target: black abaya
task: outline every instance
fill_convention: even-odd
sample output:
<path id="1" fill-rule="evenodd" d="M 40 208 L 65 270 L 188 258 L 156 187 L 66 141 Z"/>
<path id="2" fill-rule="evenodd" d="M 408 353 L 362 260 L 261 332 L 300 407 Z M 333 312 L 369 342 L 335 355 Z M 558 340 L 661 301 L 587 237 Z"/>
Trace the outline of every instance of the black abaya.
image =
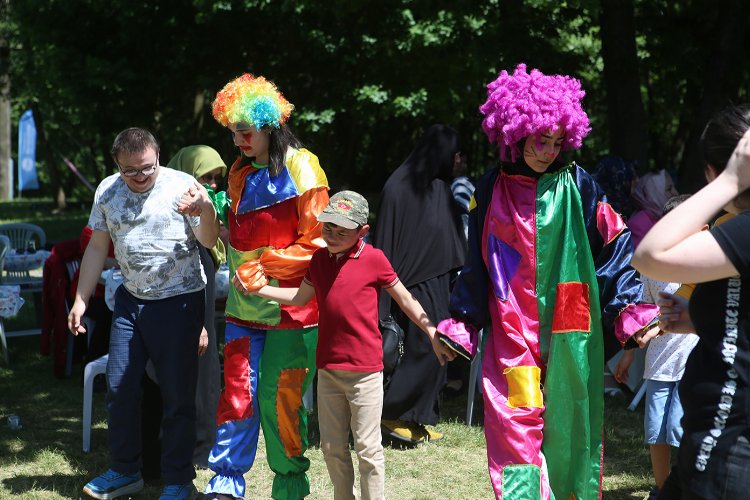
<path id="1" fill-rule="evenodd" d="M 458 134 L 451 128 L 444 125 L 434 125 L 428 128 L 413 151 L 400 167 L 389 177 L 382 191 L 375 231 L 374 246 L 383 250 L 402 282 L 419 301 L 434 324 L 448 317 L 450 272 L 463 266 L 466 249 L 459 209 L 453 198 L 450 183 L 455 155 L 460 152 Z M 401 323 L 405 332 L 404 354 L 390 381 L 384 397 L 383 419 L 405 420 L 422 424 L 436 424 L 438 417 L 438 398 L 446 379 L 446 368 L 439 365 L 428 338 L 417 326 L 405 319 Z M 381 296 L 380 315 L 383 319 L 389 313 L 390 297 L 384 292 Z"/>

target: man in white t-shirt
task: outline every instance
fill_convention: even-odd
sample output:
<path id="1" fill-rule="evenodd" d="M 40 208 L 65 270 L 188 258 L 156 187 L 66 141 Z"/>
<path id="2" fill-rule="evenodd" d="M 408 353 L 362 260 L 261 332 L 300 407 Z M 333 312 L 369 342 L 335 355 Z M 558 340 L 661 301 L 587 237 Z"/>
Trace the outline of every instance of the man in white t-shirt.
<path id="1" fill-rule="evenodd" d="M 206 278 L 200 262 L 198 243 L 210 248 L 215 244 L 219 229 L 214 208 L 205 190 L 189 175 L 159 165 L 159 147 L 151 133 L 141 128 L 129 128 L 118 134 L 110 152 L 120 172 L 103 180 L 97 189 L 88 225 L 94 230 L 83 258 L 78 287 L 68 320 L 69 329 L 75 334 L 86 332 L 80 321 L 101 273 L 111 239 L 123 277 L 123 285 L 116 291 L 107 370 L 108 389 L 107 402 L 111 469 L 87 483 L 83 492 L 95 498 L 112 498 L 141 491 L 143 485 L 141 473 L 140 405 L 141 381 L 148 360 L 153 363 L 160 386 L 163 402 L 161 470 L 165 486 L 161 499 L 189 498 L 194 495 L 192 457 L 195 440 L 195 395 L 199 338 L 203 323 Z"/>

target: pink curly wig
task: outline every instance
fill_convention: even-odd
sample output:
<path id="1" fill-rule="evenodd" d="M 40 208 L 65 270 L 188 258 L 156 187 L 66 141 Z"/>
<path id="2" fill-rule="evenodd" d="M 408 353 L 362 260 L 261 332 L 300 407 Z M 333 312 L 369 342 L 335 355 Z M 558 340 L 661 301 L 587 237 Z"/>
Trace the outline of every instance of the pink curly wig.
<path id="1" fill-rule="evenodd" d="M 230 124 L 244 123 L 252 125 L 259 130 L 268 126 L 278 128 L 287 121 L 294 107 L 291 103 L 287 101 L 274 84 L 261 76 L 256 77 L 250 74 L 246 73 L 224 85 L 223 89 L 218 92 L 212 104 L 213 117 L 222 125 L 226 127 Z"/>
<path id="2" fill-rule="evenodd" d="M 581 87 L 580 81 L 572 77 L 560 75 L 545 75 L 537 69 L 532 69 L 531 73 L 527 73 L 525 64 L 520 63 L 511 76 L 504 69 L 497 79 L 487 85 L 488 100 L 479 108 L 484 117 L 482 127 L 490 142 L 498 145 L 501 159 L 506 162 L 510 151 L 510 161 L 515 162 L 519 152 L 517 142 L 531 135 L 547 131 L 555 131 L 562 127 L 565 132 L 562 149 L 566 150 L 580 148 L 583 139 L 590 131 L 589 120 L 581 105 L 581 101 L 585 94 Z"/>

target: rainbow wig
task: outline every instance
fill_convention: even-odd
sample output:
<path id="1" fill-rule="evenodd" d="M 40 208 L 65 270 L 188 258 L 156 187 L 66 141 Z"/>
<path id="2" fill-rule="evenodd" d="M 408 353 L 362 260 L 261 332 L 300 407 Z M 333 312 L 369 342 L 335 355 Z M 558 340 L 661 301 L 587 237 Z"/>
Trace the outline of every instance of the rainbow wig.
<path id="1" fill-rule="evenodd" d="M 482 127 L 490 142 L 498 144 L 501 161 L 508 161 L 508 152 L 510 152 L 510 161 L 515 162 L 519 152 L 518 143 L 528 136 L 547 131 L 556 131 L 561 126 L 565 132 L 562 149 L 566 150 L 580 148 L 583 139 L 590 131 L 589 120 L 581 105 L 581 101 L 585 94 L 581 87 L 580 81 L 572 77 L 560 75 L 545 75 L 537 69 L 532 69 L 530 75 L 526 70 L 526 64 L 520 63 L 511 76 L 504 69 L 497 79 L 487 85 L 488 100 L 479 108 L 484 117 Z"/>
<path id="2" fill-rule="evenodd" d="M 287 121 L 294 107 L 291 103 L 287 101 L 274 84 L 261 76 L 255 77 L 250 74 L 246 73 L 224 85 L 223 89 L 218 92 L 212 104 L 213 118 L 225 127 L 231 124 L 245 123 L 253 126 L 259 130 L 265 127 L 278 128 Z"/>

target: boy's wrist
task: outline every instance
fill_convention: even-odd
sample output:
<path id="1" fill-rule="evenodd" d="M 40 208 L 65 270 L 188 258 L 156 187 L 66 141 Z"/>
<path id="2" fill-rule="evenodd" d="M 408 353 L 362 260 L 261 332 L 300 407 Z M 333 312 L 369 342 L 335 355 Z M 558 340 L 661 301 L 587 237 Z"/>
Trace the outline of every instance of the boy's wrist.
<path id="1" fill-rule="evenodd" d="M 432 341 L 437 335 L 437 331 L 436 327 L 432 326 L 427 326 L 425 332 Z"/>

